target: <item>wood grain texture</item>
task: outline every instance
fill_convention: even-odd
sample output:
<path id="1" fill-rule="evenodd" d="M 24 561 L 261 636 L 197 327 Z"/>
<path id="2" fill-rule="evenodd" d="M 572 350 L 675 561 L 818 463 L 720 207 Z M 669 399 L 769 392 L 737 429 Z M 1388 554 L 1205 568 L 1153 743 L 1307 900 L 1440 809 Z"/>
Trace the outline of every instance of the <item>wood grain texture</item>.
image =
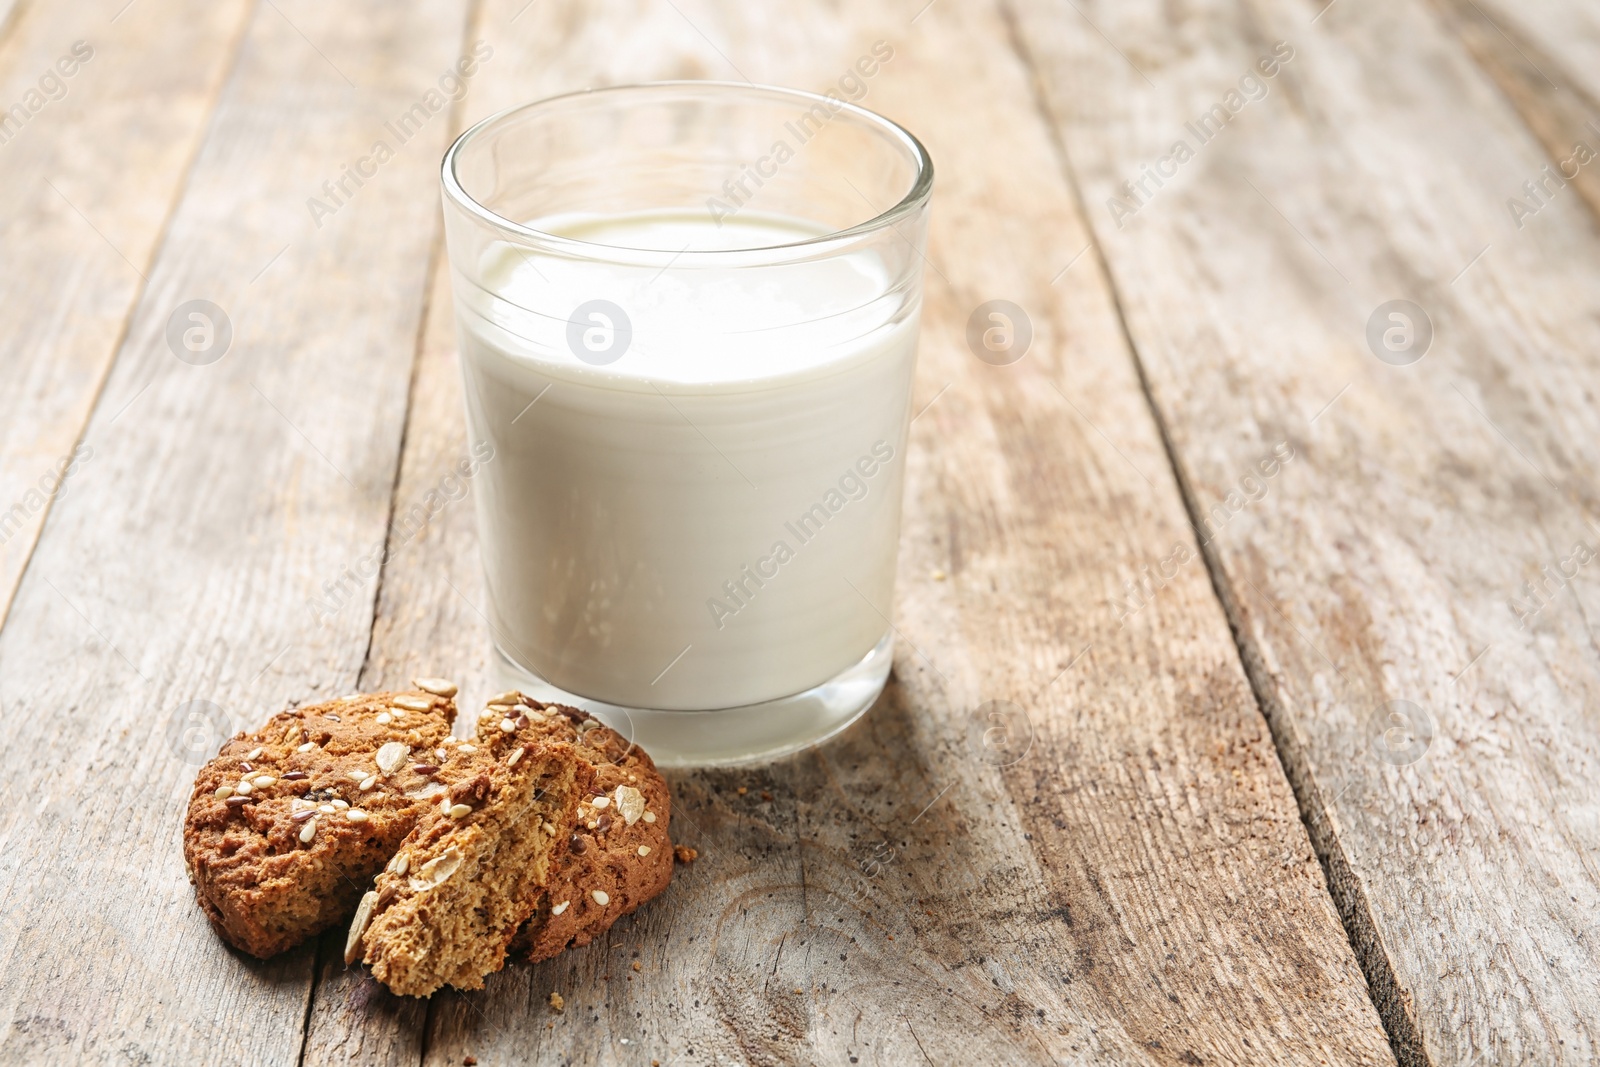
<path id="1" fill-rule="evenodd" d="M 1600 17 L 1591 5 L 1560 0 L 1528 0 L 1522 4 L 1502 0 L 1477 0 L 1476 9 L 1467 8 L 1481 27 L 1499 38 L 1500 46 L 1522 51 L 1521 59 L 1549 90 L 1552 86 L 1562 92 L 1586 95 L 1592 101 L 1600 91 Z M 1458 11 L 1457 0 L 1437 0 L 1444 9 Z"/>
<path id="2" fill-rule="evenodd" d="M 195 769 L 233 729 L 283 706 L 353 686 L 368 644 L 376 575 L 351 580 L 337 609 L 314 611 L 309 600 L 384 537 L 436 216 L 435 170 L 447 123 L 434 121 L 318 229 L 305 202 L 454 60 L 463 20 L 459 6 L 415 9 L 382 3 L 330 6 L 277 0 L 256 9 L 88 432 L 98 469 L 60 501 L 33 556 L 0 639 L 0 700 L 6 731 L 0 888 L 7 904 L 0 930 L 0 1060 L 7 1062 L 292 1063 L 301 1045 L 312 970 L 309 948 L 260 964 L 229 952 L 202 919 L 185 878 L 177 837 Z M 208 366 L 178 360 L 163 334 L 174 305 L 194 297 L 215 300 L 232 319 L 232 346 Z"/>
<path id="3" fill-rule="evenodd" d="M 1507 217 L 1526 228 L 1546 200 L 1561 199 L 1570 188 L 1600 217 L 1600 73 L 1600 16 L 1588 5 L 1551 3 L 1511 6 L 1474 0 L 1434 0 L 1443 20 L 1456 32 L 1476 60 L 1499 86 L 1547 152 L 1549 172 L 1536 178 L 1534 190 L 1520 189 L 1507 197 Z"/>
<path id="4" fill-rule="evenodd" d="M 1206 575 L 1196 562 L 1122 626 L 1108 599 L 1192 535 L 1097 263 L 1078 256 L 1089 241 L 1003 21 L 995 10 L 885 5 L 787 10 L 780 23 L 744 6 L 486 2 L 476 28 L 497 56 L 468 99 L 465 119 L 571 87 L 662 77 L 748 78 L 826 89 L 880 38 L 896 50 L 864 98 L 925 137 L 939 168 L 919 383 L 903 541 L 895 676 L 879 706 L 841 739 L 801 757 L 743 770 L 673 774 L 676 837 L 702 850 L 663 896 L 592 945 L 533 968 L 513 962 L 480 994 L 439 993 L 423 1015 L 324 953 L 303 1061 L 648 1063 L 1387 1063 L 1393 1061 Z M 470 697 L 491 691 L 471 515 L 453 503 L 386 568 L 364 685 L 396 684 L 421 669 L 451 673 Z M 444 283 L 436 277 L 396 498 L 397 515 L 436 486 L 466 449 Z M 1023 362 L 1002 369 L 978 362 L 963 341 L 969 313 L 992 297 L 1029 308 L 1037 336 Z M 1026 708 L 1028 743 L 1005 768 L 982 743 L 981 704 L 998 698 Z M 552 990 L 567 998 L 564 1015 L 546 1007 Z"/>
<path id="5" fill-rule="evenodd" d="M 1600 822 L 1600 658 L 1595 645 L 1595 546 L 1600 233 L 1578 196 L 1553 196 L 1519 230 L 1505 205 L 1549 160 L 1506 99 L 1429 7 L 1415 4 L 1220 4 L 1079 4 L 1018 0 L 1019 31 L 1034 56 L 1196 521 L 1211 524 L 1207 556 L 1367 975 L 1403 1063 L 1581 1064 L 1599 1060 Z M 1420 363 L 1392 366 L 1369 348 L 1366 325 L 1383 302 L 1403 297 L 1426 308 L 1435 336 Z M 1263 492 L 1242 477 L 1280 440 L 1298 456 Z M 1259 97 L 1241 78 L 1281 40 L 1295 51 Z M 1188 125 L 1237 91 L 1227 128 L 1203 144 Z M 1125 186 L 1166 157 L 1169 174 L 1135 198 Z M 1397 699 L 1420 709 L 1391 719 Z"/>
<path id="6" fill-rule="evenodd" d="M 458 461 L 468 459 L 447 265 L 443 259 L 442 232 L 435 246 L 436 257 L 413 382 L 404 444 L 371 643 L 358 688 L 365 691 L 410 686 L 412 678 L 448 677 L 460 684 L 459 707 L 471 710 L 505 686 L 491 688 L 485 620 L 480 614 L 482 582 L 472 515 L 474 482 L 455 469 Z M 420 1062 L 430 1002 L 393 996 L 361 968 L 349 969 L 343 959 L 345 931 L 330 931 L 319 948 L 317 978 L 301 1062 L 306 1067 L 335 1063 L 414 1065 Z"/>
<path id="7" fill-rule="evenodd" d="M 152 0 L 112 21 L 124 1 L 88 4 L 0 4 L 0 179 L 7 193 L 0 213 L 0 380 L 7 384 L 0 396 L 0 621 L 4 616 L 54 497 L 95 475 L 94 442 L 81 437 L 113 358 L 237 45 L 250 4 Z M 81 460 L 70 459 L 81 444 Z"/>
<path id="8" fill-rule="evenodd" d="M 11 33 L 15 23 L 15 18 L 18 8 L 18 0 L 0 0 L 0 42 L 5 42 Z"/>

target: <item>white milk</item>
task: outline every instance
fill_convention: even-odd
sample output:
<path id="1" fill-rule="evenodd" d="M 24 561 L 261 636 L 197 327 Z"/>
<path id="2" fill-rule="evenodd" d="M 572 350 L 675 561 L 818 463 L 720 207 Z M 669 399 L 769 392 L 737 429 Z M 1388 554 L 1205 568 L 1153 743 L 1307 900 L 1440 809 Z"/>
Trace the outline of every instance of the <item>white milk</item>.
<path id="1" fill-rule="evenodd" d="M 616 267 L 495 245 L 481 265 L 482 288 L 454 275 L 472 442 L 493 444 L 493 456 L 475 482 L 495 639 L 510 656 L 548 681 L 579 696 L 637 708 L 710 710 L 789 696 L 818 685 L 861 660 L 889 630 L 909 403 L 920 302 L 892 289 L 887 270 L 872 253 L 775 268 Z M 772 247 L 821 235 L 788 220 L 743 215 L 716 229 L 702 217 L 653 214 L 541 221 L 536 228 L 592 243 L 668 251 Z M 567 345 L 568 316 L 595 298 L 620 305 L 632 323 L 632 341 L 620 359 L 603 366 L 580 361 Z M 594 345 L 608 344 L 603 320 L 584 320 Z"/>

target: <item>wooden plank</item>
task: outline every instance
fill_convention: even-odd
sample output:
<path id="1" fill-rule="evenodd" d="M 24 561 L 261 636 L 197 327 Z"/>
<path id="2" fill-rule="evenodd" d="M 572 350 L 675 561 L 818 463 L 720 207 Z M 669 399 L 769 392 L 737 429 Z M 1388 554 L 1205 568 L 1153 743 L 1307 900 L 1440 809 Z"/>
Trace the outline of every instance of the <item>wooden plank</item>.
<path id="1" fill-rule="evenodd" d="M 1485 41 L 1483 47 L 1505 48 L 1521 53 L 1519 59 L 1545 88 L 1586 97 L 1591 104 L 1600 94 L 1600 18 L 1592 6 L 1573 0 L 1533 0 L 1515 5 L 1504 0 L 1479 1 L 1475 10 L 1457 0 L 1434 0 L 1447 15 L 1470 16 L 1477 29 L 1498 39 L 1496 43 Z"/>
<path id="2" fill-rule="evenodd" d="M 18 4 L 16 0 L 0 0 L 0 42 L 4 42 L 14 28 L 15 22 L 14 17 L 17 13 Z"/>
<path id="3" fill-rule="evenodd" d="M 460 685 L 459 706 L 470 709 L 491 694 L 485 620 L 479 615 L 481 576 L 472 511 L 473 480 L 461 478 L 454 465 L 468 456 L 456 356 L 448 267 L 438 249 L 415 372 L 400 475 L 394 496 L 393 521 L 371 643 L 358 688 L 365 690 L 406 687 L 418 676 L 450 677 Z M 348 969 L 343 961 L 344 931 L 332 931 L 320 945 L 316 982 L 301 1063 L 306 1067 L 335 1063 L 415 1065 L 421 1061 L 429 1003 L 391 995 L 361 968 Z"/>
<path id="4" fill-rule="evenodd" d="M 250 5 L 243 0 L 201 5 L 188 0 L 151 0 L 111 21 L 119 5 L 0 5 L 0 172 L 8 192 L 0 213 L 0 306 L 0 377 L 8 386 L 0 395 L 0 622 L 4 616 L 54 497 L 95 474 L 95 441 L 80 440 L 87 422 L 228 68 Z"/>
<path id="5" fill-rule="evenodd" d="M 877 4 L 785 11 L 780 24 L 747 4 L 487 3 L 477 31 L 495 47 L 495 68 L 469 99 L 467 118 L 562 89 L 655 77 L 749 78 L 826 89 L 880 38 L 896 49 L 864 98 L 925 136 L 939 167 L 931 268 L 913 442 L 897 623 L 903 635 L 889 692 L 866 720 L 818 752 L 745 771 L 674 773 L 676 835 L 702 852 L 665 895 L 593 945 L 533 968 L 512 963 L 480 994 L 435 996 L 427 1023 L 325 953 L 304 1062 L 579 1062 L 1392 1063 L 1392 1059 L 1205 573 L 1192 566 L 1120 630 L 1105 598 L 1192 535 L 1096 262 L 1078 257 L 1088 240 L 1001 19 L 993 10 Z M 419 668 L 450 670 L 473 697 L 488 692 L 471 519 L 455 505 L 387 569 L 366 684 L 393 684 Z M 396 506 L 421 498 L 465 450 L 447 306 L 436 282 Z M 975 304 L 1004 296 L 1034 311 L 1034 348 L 1011 368 L 978 363 L 963 340 Z M 986 762 L 980 705 L 996 698 L 1026 706 L 1032 746 L 1009 768 Z M 564 1015 L 544 1006 L 552 990 L 567 998 Z"/>
<path id="6" fill-rule="evenodd" d="M 1559 199 L 1570 186 L 1595 214 L 1600 215 L 1600 92 L 1600 18 L 1588 5 L 1550 2 L 1513 7 L 1486 0 L 1434 0 L 1445 22 L 1458 34 L 1476 60 L 1494 80 L 1547 151 L 1549 171 L 1537 178 L 1533 190 L 1519 189 L 1507 197 L 1507 218 L 1526 227 L 1546 201 Z"/>
<path id="7" fill-rule="evenodd" d="M 0 987 L 0 1061 L 293 1063 L 302 1042 L 313 958 L 309 948 L 263 964 L 229 953 L 204 922 L 184 876 L 177 835 L 195 770 L 227 732 L 280 706 L 352 687 L 367 649 L 376 582 L 360 562 L 385 533 L 437 213 L 436 168 L 448 121 L 435 117 L 317 227 L 306 200 L 383 135 L 384 123 L 424 96 L 457 55 L 464 18 L 459 5 L 321 4 L 276 0 L 257 9 L 90 426 L 98 470 L 58 502 L 0 634 L 0 701 L 9 735 L 2 759 L 7 793 L 0 884 L 6 903 L 0 957 L 9 979 Z M 174 306 L 193 297 L 214 300 L 231 318 L 232 345 L 206 366 L 179 360 L 164 335 Z M 340 601 L 319 612 L 312 596 Z M 321 587 L 345 581 L 337 599 Z"/>
<path id="8" fill-rule="evenodd" d="M 1600 932 L 1600 800 L 1592 786 L 1600 772 L 1600 663 L 1592 628 L 1596 591 L 1585 563 L 1596 536 L 1596 322 L 1600 320 L 1600 235 L 1578 197 L 1554 197 L 1519 231 L 1505 206 L 1548 160 L 1497 88 L 1429 11 L 1416 5 L 1198 4 L 1178 15 L 1159 3 L 1078 5 L 1032 0 L 1020 7 L 1019 30 L 1034 57 L 1196 519 L 1208 525 L 1207 558 L 1369 981 L 1403 1063 L 1580 1063 L 1600 1059 L 1600 977 L 1593 965 Z M 1386 349 L 1380 306 L 1397 298 L 1420 303 L 1433 323 L 1432 348 Z M 1286 440 L 1297 456 L 1274 481 L 1244 480 L 1259 458 Z M 1294 51 L 1272 77 L 1240 82 L 1280 40 Z M 1219 104 L 1227 127 L 1203 144 L 1190 125 Z M 1144 164 L 1169 171 L 1158 188 Z M 1146 180 L 1137 200 L 1121 183 Z"/>

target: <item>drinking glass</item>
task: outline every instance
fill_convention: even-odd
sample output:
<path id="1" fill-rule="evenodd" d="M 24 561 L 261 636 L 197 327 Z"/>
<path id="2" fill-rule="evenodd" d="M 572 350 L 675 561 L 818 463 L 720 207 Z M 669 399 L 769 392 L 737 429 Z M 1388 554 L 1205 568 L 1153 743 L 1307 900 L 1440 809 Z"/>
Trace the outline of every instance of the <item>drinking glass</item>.
<path id="1" fill-rule="evenodd" d="M 898 125 L 838 96 L 741 84 L 672 82 L 581 92 L 510 109 L 466 130 L 443 158 L 443 197 L 470 445 L 481 464 L 475 496 L 492 636 L 503 680 L 533 696 L 589 709 L 669 765 L 728 763 L 791 752 L 840 731 L 874 703 L 891 669 L 892 605 L 932 169 L 924 146 Z"/>

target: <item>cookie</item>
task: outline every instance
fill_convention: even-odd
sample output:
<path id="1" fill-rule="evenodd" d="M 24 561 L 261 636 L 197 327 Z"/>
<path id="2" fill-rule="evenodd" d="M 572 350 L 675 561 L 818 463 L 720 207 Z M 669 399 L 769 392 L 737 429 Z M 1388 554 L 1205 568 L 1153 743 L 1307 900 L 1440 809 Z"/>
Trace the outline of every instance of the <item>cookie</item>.
<path id="1" fill-rule="evenodd" d="M 548 705 L 571 723 L 577 738 L 576 752 L 594 771 L 593 786 L 578 809 L 577 820 L 565 854 L 539 898 L 532 918 L 519 934 L 514 947 L 535 962 L 553 957 L 567 948 L 586 945 L 622 917 L 665 890 L 673 871 L 673 850 L 669 836 L 670 788 L 647 754 L 581 710 Z"/>
<path id="2" fill-rule="evenodd" d="M 484 976 L 502 967 L 511 938 L 534 910 L 538 894 L 568 846 L 580 799 L 590 794 L 595 770 L 575 752 L 573 732 L 560 717 L 536 707 L 519 705 L 483 716 L 475 741 L 454 745 L 453 757 L 438 773 L 447 791 L 419 820 L 359 906 L 347 940 L 346 961 L 361 957 L 377 979 L 398 995 L 428 996 L 446 984 L 462 990 L 482 989 Z"/>
<path id="3" fill-rule="evenodd" d="M 184 824 L 183 851 L 199 904 L 221 936 L 236 948 L 265 959 L 347 919 L 371 881 L 447 787 L 434 776 L 456 713 L 452 685 L 424 681 L 426 689 L 355 696 L 281 712 L 256 731 L 236 736 L 198 773 Z"/>
<path id="4" fill-rule="evenodd" d="M 510 945 L 537 961 L 588 942 L 666 887 L 673 868 L 669 788 L 646 754 L 582 711 L 538 702 L 512 691 L 493 699 L 470 741 L 449 736 L 456 711 L 451 683 L 421 680 L 416 690 L 355 696 L 278 713 L 259 730 L 233 738 L 198 775 L 185 820 L 182 848 L 198 902 L 221 936 L 241 950 L 263 958 L 286 950 L 357 913 L 347 938 L 347 963 L 363 958 L 394 992 L 425 997 L 442 986 L 480 989 L 485 975 L 500 968 Z"/>

